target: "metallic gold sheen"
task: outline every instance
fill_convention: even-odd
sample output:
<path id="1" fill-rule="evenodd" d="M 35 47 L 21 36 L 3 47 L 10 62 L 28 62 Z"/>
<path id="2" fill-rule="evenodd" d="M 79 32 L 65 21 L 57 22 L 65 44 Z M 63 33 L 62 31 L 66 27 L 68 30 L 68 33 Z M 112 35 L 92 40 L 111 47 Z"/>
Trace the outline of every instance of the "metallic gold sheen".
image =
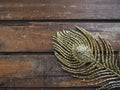
<path id="1" fill-rule="evenodd" d="M 120 87 L 120 71 L 118 65 L 117 66 L 118 59 L 115 58 L 114 52 L 111 45 L 108 41 L 103 38 L 99 36 L 99 40 L 95 39 L 91 34 L 84 29 L 77 26 L 76 27 L 77 30 L 64 30 L 59 32 L 58 31 L 54 37 L 53 35 L 53 46 L 55 50 L 55 55 L 58 59 L 63 70 L 67 71 L 68 72 L 74 77 L 78 78 L 83 81 L 86 82 L 91 82 L 100 81 L 96 83 L 96 85 L 101 84 L 103 85 L 96 90 L 105 90 L 112 89 Z M 119 51 L 118 58 L 120 54 L 120 52 Z M 102 80 L 102 81 L 100 80 L 101 78 Z"/>

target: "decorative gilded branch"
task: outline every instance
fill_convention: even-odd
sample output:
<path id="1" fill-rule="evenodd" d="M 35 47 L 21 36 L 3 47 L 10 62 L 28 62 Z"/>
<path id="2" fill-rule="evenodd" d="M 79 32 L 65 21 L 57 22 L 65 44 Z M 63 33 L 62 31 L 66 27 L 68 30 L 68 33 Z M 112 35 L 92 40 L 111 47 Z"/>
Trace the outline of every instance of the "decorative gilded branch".
<path id="1" fill-rule="evenodd" d="M 96 90 L 111 89 L 120 87 L 120 71 L 118 65 L 117 66 L 118 59 L 115 58 L 114 52 L 112 48 L 110 43 L 103 38 L 99 36 L 99 43 L 97 39 L 96 39 L 88 32 L 84 29 L 77 26 L 76 25 L 77 30 L 65 30 L 58 32 L 57 33 L 53 38 L 54 42 L 53 41 L 53 46 L 55 50 L 55 55 L 58 59 L 62 68 L 63 69 L 68 72 L 74 77 L 78 78 L 83 81 L 86 82 L 93 82 L 98 80 L 99 81 L 95 84 L 97 85 L 101 84 L 103 85 Z"/>

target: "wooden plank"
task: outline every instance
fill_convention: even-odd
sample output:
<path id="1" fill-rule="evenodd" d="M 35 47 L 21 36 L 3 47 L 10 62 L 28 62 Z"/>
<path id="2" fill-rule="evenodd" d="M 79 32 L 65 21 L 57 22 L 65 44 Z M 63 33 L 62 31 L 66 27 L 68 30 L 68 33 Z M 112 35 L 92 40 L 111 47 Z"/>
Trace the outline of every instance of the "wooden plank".
<path id="1" fill-rule="evenodd" d="M 46 88 L 34 88 L 28 87 L 30 88 L 26 88 L 22 87 L 22 88 L 17 87 L 19 88 L 15 88 L 11 87 L 13 88 L 0 88 L 0 90 L 95 90 L 95 88 L 88 87 L 90 88 L 84 87 L 86 88 L 76 87 L 73 88 L 69 87 L 65 88 L 61 87 L 60 89 L 60 87 L 56 88 L 52 87 Z M 115 89 L 118 90 L 120 89 Z"/>
<path id="2" fill-rule="evenodd" d="M 0 52 L 51 52 L 53 51 L 52 44 L 52 36 L 55 35 L 56 32 L 65 29 L 71 29 L 69 28 L 75 29 L 75 27 L 73 26 L 77 25 L 77 26 L 85 28 L 85 29 L 93 34 L 93 36 L 98 37 L 96 36 L 100 35 L 104 38 L 108 40 L 109 40 L 113 47 L 116 51 L 120 50 L 120 32 L 119 27 L 120 29 L 120 23 L 72 23 L 64 22 L 66 23 L 60 22 L 28 22 L 26 23 L 1 23 L 0 26 Z"/>
<path id="3" fill-rule="evenodd" d="M 46 77 L 45 80 L 46 87 L 96 87 L 101 86 L 101 84 L 97 85 L 96 84 L 98 81 L 92 82 L 88 82 L 90 83 L 81 81 L 77 78 L 75 78 L 68 76 L 69 77 L 65 76 L 58 76 L 56 77 Z M 103 81 L 101 80 L 100 80 L 99 81 Z"/>
<path id="4" fill-rule="evenodd" d="M 47 71 L 46 66 L 46 60 L 51 60 L 51 57 L 55 59 L 54 56 L 48 55 L 49 56 L 45 55 L 0 55 L 0 87 L 27 87 L 25 88 L 30 87 L 44 87 L 44 80 L 45 74 L 43 74 Z"/>
<path id="5" fill-rule="evenodd" d="M 60 65 L 59 65 L 57 60 L 54 55 L 0 55 L 0 87 L 34 87 L 86 87 L 90 86 L 94 87 L 99 85 L 95 85 L 96 81 L 94 82 L 85 83 L 76 78 L 71 77 L 71 75 L 63 70 L 61 69 Z"/>
<path id="6" fill-rule="evenodd" d="M 0 20 L 37 20 L 58 19 L 120 19 L 120 1 L 118 0 L 58 0 L 44 0 L 21 0 L 19 1 L 15 0 L 11 0 L 9 3 L 9 0 L 0 0 Z"/>
<path id="7" fill-rule="evenodd" d="M 0 88 L 0 90 L 96 90 L 95 88 L 91 88 L 89 87 L 90 88 L 85 87 L 87 88 L 75 87 L 73 88 L 69 87 L 67 88 Z M 113 89 L 115 90 L 119 90 L 119 88 L 117 89 Z"/>
<path id="8" fill-rule="evenodd" d="M 63 88 L 65 87 L 59 88 L 55 87 L 57 88 L 53 87 L 51 88 L 46 88 L 43 90 L 95 90 L 95 88 L 89 87 L 90 88 L 84 87 L 69 87 Z"/>
<path id="9" fill-rule="evenodd" d="M 82 82 L 79 82 L 75 80 L 69 74 L 64 72 L 60 67 L 60 65 L 58 65 L 56 58 L 52 55 L 11 55 L 0 55 L 0 63 L 3 63 L 0 66 L 0 83 L 1 87 L 50 87 L 55 83 L 57 83 L 56 87 L 66 87 L 71 85 L 71 81 L 69 84 L 69 81 L 73 80 L 77 82 L 81 85 Z M 66 81 L 67 80 L 68 85 L 65 85 L 58 81 L 64 82 L 64 80 L 62 81 L 63 77 Z M 46 84 L 50 81 L 48 80 L 52 81 L 53 84 L 51 84 L 51 86 L 50 85 Z M 57 80 L 59 80 L 54 82 L 55 77 Z M 83 86 L 86 84 L 82 84 Z M 76 85 L 77 84 L 73 85 L 76 86 Z M 50 63 L 51 62 L 53 63 Z M 62 86 L 59 86 L 60 85 Z"/>
<path id="10" fill-rule="evenodd" d="M 30 88 L 44 87 L 44 78 L 42 77 L 36 77 L 38 76 L 35 77 L 31 78 L 33 77 L 29 78 L 10 78 L 12 79 L 8 78 L 3 78 L 5 77 L 0 78 L 0 81 L 2 78 L 3 82 L 0 82 L 0 87 L 5 88 L 9 88 L 9 90 L 13 90 L 13 88 L 19 88 L 17 87 L 21 88 L 25 87 L 23 88 L 28 88 L 32 87 Z M 1 90 L 1 89 L 0 88 L 0 90 Z"/>
<path id="11" fill-rule="evenodd" d="M 0 55 L 0 77 L 9 78 L 30 78 L 36 76 L 50 76 L 59 75 L 57 76 L 61 75 L 59 76 L 64 75 L 68 75 L 67 73 L 63 72 L 63 71 L 59 66 L 57 61 L 54 55 L 48 55 L 44 54 L 46 55 Z M 51 73 L 49 72 L 52 71 Z"/>
<path id="12" fill-rule="evenodd" d="M 54 59 L 55 61 L 55 57 L 50 55 L 46 56 L 48 55 L 0 55 L 0 77 L 8 77 L 13 78 L 11 77 L 18 78 L 24 78 L 22 77 L 30 78 L 35 76 L 33 75 L 37 76 L 40 75 L 38 76 L 43 76 L 46 70 L 46 62 L 44 62 L 48 59 L 49 60 Z"/>

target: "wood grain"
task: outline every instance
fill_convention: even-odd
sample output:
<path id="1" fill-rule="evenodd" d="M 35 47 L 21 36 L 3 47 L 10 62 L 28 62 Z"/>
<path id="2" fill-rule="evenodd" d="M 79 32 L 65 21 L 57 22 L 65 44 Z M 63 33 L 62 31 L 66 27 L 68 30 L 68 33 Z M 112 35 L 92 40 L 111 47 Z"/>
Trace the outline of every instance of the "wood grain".
<path id="1" fill-rule="evenodd" d="M 74 78 L 68 73 L 61 69 L 61 68 L 57 60 L 54 55 L 49 55 L 43 54 L 41 55 L 0 55 L 0 63 L 2 63 L 2 65 L 0 65 L 0 87 L 34 87 L 88 87 L 92 86 L 93 87 L 97 87 L 98 85 L 94 84 L 98 81 L 86 83 L 76 78 Z M 99 81 L 101 81 L 100 79 Z"/>
<path id="2" fill-rule="evenodd" d="M 46 67 L 46 61 L 49 60 L 55 59 L 55 57 L 50 55 L 0 55 L 0 87 L 27 87 L 25 88 L 34 87 L 45 87 L 44 81 L 45 81 L 44 79 L 46 75 L 46 74 L 44 73 L 48 71 Z"/>
<path id="3" fill-rule="evenodd" d="M 4 77 L 0 78 L 1 79 L 3 79 L 3 82 L 0 82 L 0 87 L 2 87 L 4 90 L 4 88 L 8 88 L 8 90 L 13 90 L 15 88 L 22 88 L 20 89 L 24 88 L 28 89 L 26 88 L 33 88 L 44 87 L 44 81 L 43 77 L 37 77 L 37 76 L 33 78 L 2 78 Z M 0 89 L 0 90 L 1 90 L 2 89 Z"/>
<path id="4" fill-rule="evenodd" d="M 67 75 L 68 77 L 68 74 L 64 72 L 63 71 L 59 66 L 57 61 L 54 55 L 49 55 L 45 54 L 41 55 L 42 54 L 38 55 L 0 55 L 0 77 L 9 78 L 30 78 L 36 76 L 52 76 L 56 75 L 61 76 Z M 51 71 L 53 72 L 50 72 Z"/>
<path id="5" fill-rule="evenodd" d="M 70 76 L 65 74 L 60 68 L 57 63 L 57 62 L 56 58 L 52 55 L 11 55 L 13 56 L 7 55 L 1 55 L 0 58 L 0 63 L 2 63 L 2 65 L 0 65 L 0 71 L 1 69 L 0 76 L 0 83 L 1 87 L 53 87 L 56 82 L 56 87 L 64 87 L 69 86 L 73 83 L 69 81 L 72 80 L 74 80 L 74 82 L 78 82 L 79 84 L 82 83 L 75 80 Z M 65 85 L 64 81 L 65 78 L 67 85 Z M 26 67 L 22 67 L 25 65 L 26 65 Z M 52 82 L 50 83 L 48 85 L 48 82 Z M 76 86 L 76 84 L 73 85 Z M 61 80 L 62 78 L 63 80 Z M 12 63 L 14 64 L 11 64 Z M 49 73 L 50 72 L 52 73 Z M 54 81 L 55 80 L 57 81 Z"/>
<path id="6" fill-rule="evenodd" d="M 96 81 L 94 82 L 84 83 L 78 79 L 74 78 L 68 73 L 61 69 L 56 57 L 53 54 L 52 40 L 52 36 L 56 34 L 56 32 L 65 29 L 75 29 L 75 25 L 85 28 L 88 31 L 94 36 L 96 37 L 99 35 L 108 40 L 112 44 L 114 51 L 120 51 L 120 21 L 119 23 L 120 17 L 120 0 L 9 0 L 0 0 L 0 90 L 95 90 L 95 87 L 97 87 L 100 85 L 96 85 Z M 118 62 L 119 67 L 120 66 L 120 62 Z M 103 21 L 107 21 L 106 23 Z M 120 90 L 119 89 L 114 90 Z"/>
<path id="7" fill-rule="evenodd" d="M 120 17 L 120 1 L 118 0 L 79 0 L 81 1 L 77 0 L 44 0 L 46 1 L 42 0 L 21 0 L 19 1 L 15 0 L 11 0 L 9 3 L 9 0 L 0 0 L 0 20 L 45 20 L 50 19 L 54 20 L 63 19 L 119 19 Z"/>
<path id="8" fill-rule="evenodd" d="M 24 87 L 21 88 L 17 87 L 19 88 L 14 87 L 16 88 L 0 88 L 0 90 L 97 90 L 95 88 L 89 87 L 88 88 L 86 87 L 82 88 L 84 87 L 79 88 L 81 87 L 72 87 L 74 88 L 70 87 L 65 88 L 63 87 L 59 88 L 61 87 L 56 88 L 52 87 L 51 89 L 51 87 L 47 88 L 22 88 Z M 113 89 L 115 90 L 119 90 L 119 88 L 117 89 Z"/>
<path id="9" fill-rule="evenodd" d="M 72 23 L 54 22 L 35 22 L 28 22 L 26 23 L 15 23 L 11 25 L 10 23 L 3 24 L 2 22 L 0 25 L 0 52 L 51 52 L 53 51 L 52 44 L 52 36 L 55 35 L 56 32 L 65 29 L 71 29 L 69 28 L 75 29 L 75 27 L 73 26 L 77 25 L 77 26 L 85 28 L 88 31 L 94 35 L 92 36 L 98 37 L 96 36 L 100 35 L 106 39 L 109 40 L 112 45 L 115 51 L 120 50 L 120 32 L 119 27 L 120 29 L 120 23 Z"/>
<path id="10" fill-rule="evenodd" d="M 15 88 L 11 87 L 13 88 L 8 87 L 10 88 L 0 88 L 0 90 L 95 90 L 95 88 L 88 87 L 90 88 L 84 87 L 85 88 L 81 87 L 83 88 L 77 87 L 75 87 L 71 88 L 69 87 L 65 88 L 63 87 L 59 88 L 61 87 L 56 88 L 56 87 L 42 88 L 30 88 L 32 87 L 28 88 L 22 87 L 23 88 L 19 87 L 16 88 L 15 86 Z M 115 89 L 118 90 L 120 89 Z"/>

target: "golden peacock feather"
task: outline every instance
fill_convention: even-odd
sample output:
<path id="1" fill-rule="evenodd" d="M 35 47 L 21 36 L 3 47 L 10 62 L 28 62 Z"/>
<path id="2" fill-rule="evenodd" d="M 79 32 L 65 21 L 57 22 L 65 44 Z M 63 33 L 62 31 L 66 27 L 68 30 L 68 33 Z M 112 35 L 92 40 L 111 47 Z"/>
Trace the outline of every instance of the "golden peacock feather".
<path id="1" fill-rule="evenodd" d="M 55 50 L 55 55 L 58 59 L 62 68 L 63 69 L 68 72 L 71 73 L 72 76 L 78 78 L 83 81 L 86 82 L 91 82 L 100 81 L 95 84 L 98 85 L 104 84 L 99 88 L 96 90 L 111 89 L 120 87 L 120 71 L 118 65 L 117 66 L 118 59 L 115 57 L 114 52 L 109 42 L 107 41 L 103 38 L 99 36 L 99 42 L 88 32 L 84 29 L 77 26 L 76 25 L 77 30 L 65 30 L 58 32 L 57 33 L 53 38 L 54 42 L 53 41 L 53 46 Z"/>

